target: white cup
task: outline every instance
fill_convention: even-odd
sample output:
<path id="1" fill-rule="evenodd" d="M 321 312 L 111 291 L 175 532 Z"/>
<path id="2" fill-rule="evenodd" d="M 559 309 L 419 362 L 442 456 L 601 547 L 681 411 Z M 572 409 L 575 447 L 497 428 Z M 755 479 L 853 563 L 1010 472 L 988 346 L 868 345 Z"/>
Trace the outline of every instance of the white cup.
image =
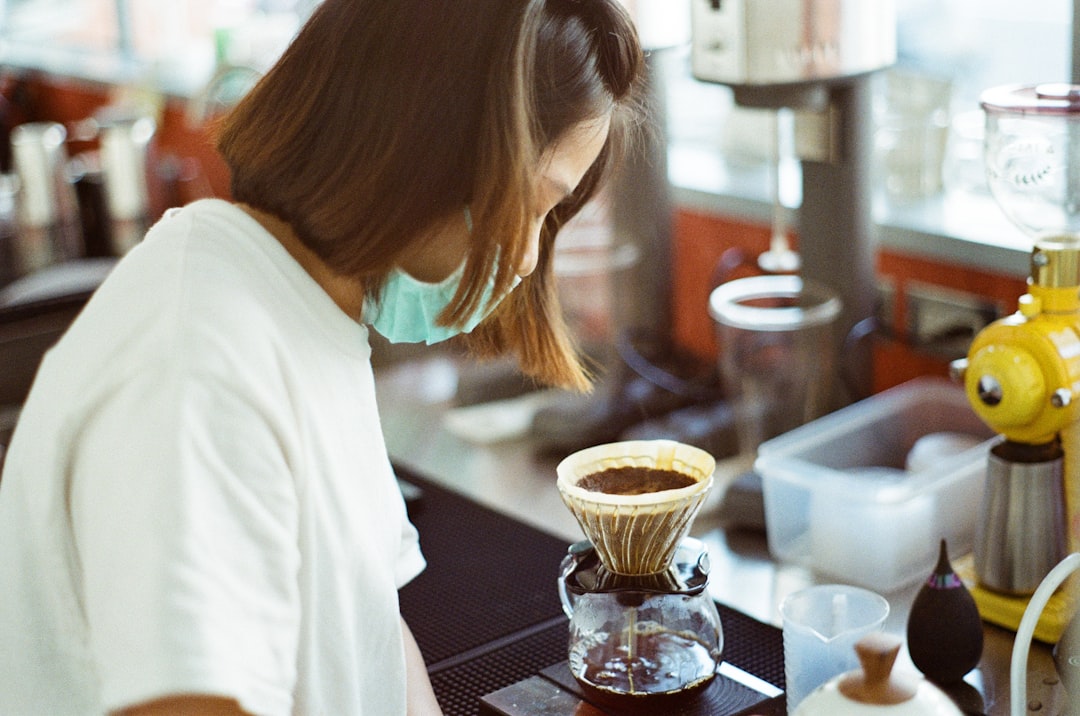
<path id="1" fill-rule="evenodd" d="M 796 592 L 785 598 L 780 607 L 783 624 L 784 662 L 788 713 L 792 714 L 800 702 L 816 688 L 833 677 L 860 667 L 854 645 L 864 635 L 881 629 L 890 610 L 888 600 L 872 591 L 848 585 L 832 584 L 814 586 Z"/>

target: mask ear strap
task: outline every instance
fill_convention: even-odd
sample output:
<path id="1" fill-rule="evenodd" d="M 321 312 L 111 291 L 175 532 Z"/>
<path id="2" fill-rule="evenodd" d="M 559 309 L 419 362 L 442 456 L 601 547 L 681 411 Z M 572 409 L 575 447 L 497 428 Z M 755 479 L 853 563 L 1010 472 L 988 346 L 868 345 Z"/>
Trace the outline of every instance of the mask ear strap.
<path id="1" fill-rule="evenodd" d="M 469 206 L 465 205 L 463 208 L 463 210 L 466 226 L 469 234 L 471 235 L 473 231 L 473 220 Z"/>

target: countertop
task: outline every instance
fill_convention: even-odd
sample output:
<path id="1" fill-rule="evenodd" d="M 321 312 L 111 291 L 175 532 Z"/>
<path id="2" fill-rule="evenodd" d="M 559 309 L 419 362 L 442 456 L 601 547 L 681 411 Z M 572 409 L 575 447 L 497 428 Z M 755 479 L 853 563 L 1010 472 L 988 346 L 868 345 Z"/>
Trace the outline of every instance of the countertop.
<path id="1" fill-rule="evenodd" d="M 434 357 L 408 360 L 378 368 L 377 379 L 383 426 L 391 456 L 395 461 L 452 490 L 571 543 L 582 538 L 580 529 L 561 501 L 555 485 L 555 466 L 559 456 L 543 455 L 527 434 L 513 427 L 527 411 L 543 396 L 512 400 L 498 406 L 499 423 L 506 432 L 498 441 L 479 441 L 458 427 L 465 412 L 454 407 L 458 370 L 455 356 L 437 352 Z M 727 485 L 749 466 L 745 458 L 733 458 L 719 462 L 716 488 L 696 520 L 692 533 L 707 543 L 713 569 L 709 589 L 717 600 L 765 623 L 781 626 L 777 605 L 788 594 L 821 580 L 804 568 L 776 563 L 769 555 L 763 532 L 727 529 L 719 520 L 716 507 Z M 980 694 L 984 714 L 1009 714 L 1009 664 L 1013 640 L 1013 632 L 986 624 L 984 653 L 980 665 L 965 678 L 976 699 Z M 1068 714 L 1066 695 L 1057 677 L 1049 647 L 1035 643 L 1029 660 L 1028 699 L 1031 714 Z M 920 584 L 886 595 L 892 608 L 885 630 L 904 636 L 907 614 Z M 897 668 L 915 670 L 906 653 L 902 653 Z"/>

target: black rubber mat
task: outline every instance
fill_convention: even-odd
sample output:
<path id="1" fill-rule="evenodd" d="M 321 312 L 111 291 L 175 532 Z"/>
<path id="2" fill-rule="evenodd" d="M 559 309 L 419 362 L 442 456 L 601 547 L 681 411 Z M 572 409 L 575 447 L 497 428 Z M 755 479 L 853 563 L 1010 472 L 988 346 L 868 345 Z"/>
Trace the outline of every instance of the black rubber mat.
<path id="1" fill-rule="evenodd" d="M 783 642 L 781 629 L 759 621 L 721 603 L 717 603 L 724 635 L 723 660 L 745 671 L 782 690 L 786 688 L 783 659 Z"/>
<path id="2" fill-rule="evenodd" d="M 400 592 L 401 610 L 416 638 L 429 668 L 455 656 L 563 615 L 556 587 L 559 566 L 568 546 L 565 542 L 502 515 L 456 493 L 433 484 L 398 468 L 399 477 L 422 488 L 422 496 L 411 511 L 429 567 Z"/>
<path id="3" fill-rule="evenodd" d="M 563 622 L 522 638 L 476 658 L 446 667 L 431 674 L 431 680 L 439 702 L 446 716 L 474 716 L 480 712 L 481 697 L 540 673 L 545 669 L 565 661 L 567 648 L 567 623 Z"/>
<path id="4" fill-rule="evenodd" d="M 479 713 L 481 697 L 539 673 L 565 660 L 568 632 L 556 589 L 558 567 L 569 546 L 563 541 L 489 509 L 406 470 L 397 467 L 399 478 L 419 487 L 423 497 L 410 503 L 410 513 L 418 531 L 429 568 L 400 592 L 401 609 L 424 655 L 439 702 L 447 716 L 473 716 Z M 784 685 L 781 630 L 718 603 L 724 634 L 724 660 L 781 689 Z"/>

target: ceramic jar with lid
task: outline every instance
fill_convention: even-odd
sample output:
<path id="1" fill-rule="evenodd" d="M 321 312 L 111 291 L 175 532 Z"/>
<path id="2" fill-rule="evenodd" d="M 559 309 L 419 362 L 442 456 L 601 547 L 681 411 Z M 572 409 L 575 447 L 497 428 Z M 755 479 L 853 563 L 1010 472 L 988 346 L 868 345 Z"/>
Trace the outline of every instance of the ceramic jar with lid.
<path id="1" fill-rule="evenodd" d="M 819 687 L 802 701 L 794 712 L 794 716 L 878 716 L 886 713 L 890 716 L 962 716 L 962 712 L 948 696 L 926 679 L 913 677 L 907 678 L 891 672 L 901 645 L 899 637 L 880 633 L 874 633 L 862 638 L 855 646 L 862 668 L 836 677 Z"/>

